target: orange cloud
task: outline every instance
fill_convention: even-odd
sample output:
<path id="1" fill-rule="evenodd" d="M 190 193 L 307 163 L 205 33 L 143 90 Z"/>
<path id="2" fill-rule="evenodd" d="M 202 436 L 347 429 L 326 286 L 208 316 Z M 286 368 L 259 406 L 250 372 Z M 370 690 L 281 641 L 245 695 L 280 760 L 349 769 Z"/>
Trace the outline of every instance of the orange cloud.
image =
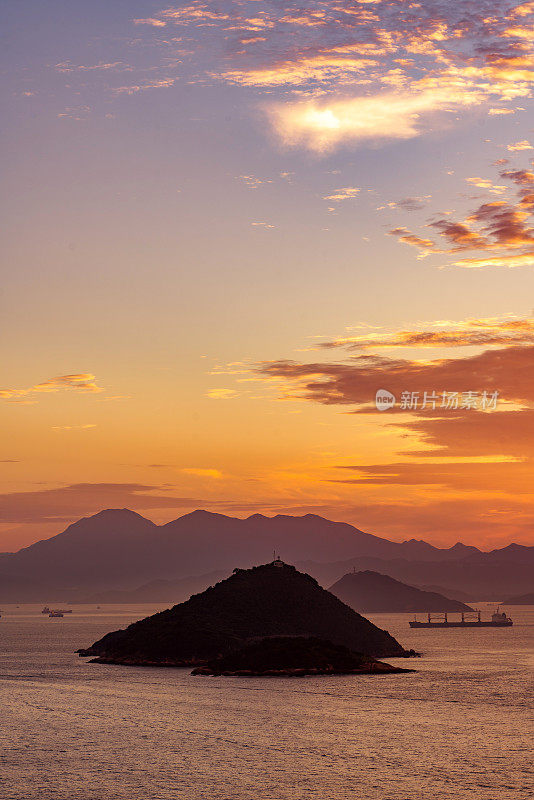
<path id="1" fill-rule="evenodd" d="M 500 398 L 526 405 L 534 401 L 534 373 L 531 368 L 534 361 L 534 345 L 514 346 L 503 349 L 487 350 L 482 353 L 463 358 L 438 359 L 424 362 L 405 359 L 394 359 L 371 354 L 352 357 L 349 363 L 301 363 L 286 361 L 265 362 L 255 368 L 256 374 L 268 378 L 279 378 L 285 387 L 286 395 L 327 405 L 353 405 L 358 410 L 368 411 L 378 389 L 386 388 L 398 397 L 405 391 L 418 392 L 421 398 L 425 391 L 486 392 L 500 391 Z"/>
<path id="2" fill-rule="evenodd" d="M 86 430 L 91 429 L 97 427 L 96 424 L 84 424 L 80 425 L 51 426 L 53 430 L 63 431 L 82 430 Z"/>
<path id="3" fill-rule="evenodd" d="M 477 177 L 469 177 L 465 179 L 465 180 L 478 188 L 486 189 L 493 193 L 497 194 L 501 194 L 505 191 L 507 187 L 502 185 L 496 185 L 490 180 Z"/>
<path id="4" fill-rule="evenodd" d="M 34 491 L 6 493 L 0 495 L 0 511 L 3 522 L 30 523 L 53 522 L 69 522 L 83 516 L 98 512 L 107 507 L 119 508 L 127 506 L 131 509 L 168 508 L 174 509 L 199 507 L 199 499 L 184 497 L 173 497 L 162 493 L 166 487 L 129 483 L 80 483 L 61 487 Z"/>
<path id="5" fill-rule="evenodd" d="M 344 201 L 350 199 L 354 199 L 359 193 L 361 189 L 354 187 L 345 187 L 335 191 L 333 194 L 324 196 L 323 199 L 332 202 L 339 202 Z"/>
<path id="6" fill-rule="evenodd" d="M 422 463 L 415 461 L 387 464 L 348 466 L 342 468 L 360 473 L 357 477 L 334 479 L 334 482 L 356 485 L 360 484 L 446 487 L 460 492 L 468 486 L 470 495 L 479 492 L 486 493 L 507 490 L 503 486 L 503 474 L 506 469 L 510 480 L 505 485 L 512 487 L 515 495 L 531 494 L 532 463 L 508 461 L 484 462 L 476 461 L 466 462 L 432 463 L 427 459 Z"/>
<path id="7" fill-rule="evenodd" d="M 413 233 L 406 228 L 402 227 L 399 227 L 389 231 L 389 235 L 395 236 L 402 242 L 416 248 L 421 251 L 420 257 L 424 257 L 430 253 L 438 253 L 442 252 L 433 241 L 421 237 Z"/>
<path id="8" fill-rule="evenodd" d="M 464 268 L 477 269 L 488 267 L 496 267 L 515 268 L 534 265 L 534 250 L 515 255 L 509 255 L 503 254 L 495 256 L 486 256 L 466 258 L 453 262 L 453 265 Z"/>
<path id="9" fill-rule="evenodd" d="M 215 388 L 211 389 L 207 392 L 207 396 L 212 399 L 222 400 L 233 399 L 239 395 L 235 390 L 227 388 Z"/>
<path id="10" fill-rule="evenodd" d="M 518 142 L 510 144 L 506 147 L 510 151 L 517 151 L 530 150 L 534 149 L 528 140 L 523 140 Z"/>
<path id="11" fill-rule="evenodd" d="M 81 392 L 98 393 L 105 391 L 103 388 L 97 385 L 95 375 L 88 373 L 79 373 L 52 378 L 24 389 L 8 389 L 0 390 L 0 398 L 9 400 L 31 394 L 45 392 L 57 392 L 65 390 L 72 390 Z"/>
<path id="12" fill-rule="evenodd" d="M 219 479 L 223 477 L 223 474 L 220 470 L 211 468 L 184 468 L 180 471 L 186 474 L 198 477 L 205 478 Z"/>
<path id="13" fill-rule="evenodd" d="M 417 248 L 421 258 L 431 253 L 439 254 L 454 253 L 470 250 L 495 251 L 488 255 L 477 255 L 453 261 L 452 265 L 464 268 L 478 268 L 496 266 L 516 267 L 532 263 L 532 252 L 534 244 L 534 229 L 527 223 L 534 212 L 534 173 L 527 169 L 501 171 L 501 177 L 511 181 L 517 186 L 517 202 L 500 200 L 484 203 L 468 215 L 466 220 L 460 222 L 444 217 L 427 223 L 427 227 L 435 229 L 445 241 L 445 247 L 440 247 L 434 242 L 401 226 L 388 232 L 403 242 Z M 493 193 L 503 191 L 505 187 L 495 185 L 488 179 L 466 178 L 467 181 Z M 506 159 L 498 161 L 501 166 Z M 520 249 L 524 250 L 520 253 L 515 253 Z"/>
<path id="14" fill-rule="evenodd" d="M 402 330 L 391 333 L 373 334 L 362 334 L 357 336 L 345 337 L 319 343 L 319 349 L 343 348 L 349 350 L 408 348 L 472 347 L 534 344 L 534 319 L 509 318 L 471 319 L 459 322 L 435 322 L 430 330 Z"/>

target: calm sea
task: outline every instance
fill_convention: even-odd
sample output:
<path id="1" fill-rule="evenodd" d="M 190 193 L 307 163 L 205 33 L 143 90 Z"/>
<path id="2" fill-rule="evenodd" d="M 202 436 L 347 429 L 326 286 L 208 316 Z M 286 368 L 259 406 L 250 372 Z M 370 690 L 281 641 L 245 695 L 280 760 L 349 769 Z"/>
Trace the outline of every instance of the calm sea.
<path id="1" fill-rule="evenodd" d="M 192 678 L 187 670 L 134 668 L 88 664 L 73 653 L 78 647 L 88 645 L 105 633 L 162 608 L 138 606 L 73 607 L 74 613 L 56 620 L 40 614 L 38 606 L 3 606 L 0 622 L 0 797 L 4 800 L 246 800 L 522 800 L 534 797 L 533 745 L 534 739 L 534 607 L 510 608 L 515 624 L 512 629 L 410 631 L 407 615 L 369 615 L 372 620 L 388 630 L 406 646 L 424 652 L 424 658 L 400 663 L 417 669 L 415 675 L 312 677 L 301 679 Z"/>

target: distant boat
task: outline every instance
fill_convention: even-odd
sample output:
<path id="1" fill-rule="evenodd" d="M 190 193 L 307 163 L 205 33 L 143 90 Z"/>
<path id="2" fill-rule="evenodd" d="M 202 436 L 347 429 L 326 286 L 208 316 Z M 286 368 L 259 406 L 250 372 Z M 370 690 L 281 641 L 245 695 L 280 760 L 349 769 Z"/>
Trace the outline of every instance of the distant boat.
<path id="1" fill-rule="evenodd" d="M 48 615 L 50 618 L 63 617 L 64 615 L 62 611 L 56 610 L 52 610 Z"/>
<path id="2" fill-rule="evenodd" d="M 68 613 L 72 613 L 72 609 L 64 610 L 66 609 L 54 609 L 56 610 L 51 609 L 47 606 L 44 606 L 44 607 L 41 612 L 43 614 L 48 614 L 49 616 L 53 613 L 55 615 L 61 615 L 61 616 Z"/>
<path id="3" fill-rule="evenodd" d="M 426 621 L 418 621 L 416 617 L 409 624 L 411 628 L 448 628 L 452 627 L 457 628 L 504 627 L 509 627 L 513 625 L 512 619 L 502 612 L 497 609 L 492 615 L 490 621 L 482 621 L 480 609 L 473 612 L 461 612 L 461 620 L 449 621 L 447 611 L 443 614 L 433 615 L 429 613 Z"/>

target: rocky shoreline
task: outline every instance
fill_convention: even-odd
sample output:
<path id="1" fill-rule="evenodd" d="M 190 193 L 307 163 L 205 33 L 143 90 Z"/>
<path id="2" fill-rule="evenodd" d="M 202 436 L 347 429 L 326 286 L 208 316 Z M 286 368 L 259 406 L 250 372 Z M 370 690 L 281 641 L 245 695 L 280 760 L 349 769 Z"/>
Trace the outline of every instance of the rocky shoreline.
<path id="1" fill-rule="evenodd" d="M 377 662 L 367 667 L 349 670 L 340 670 L 324 668 L 308 668 L 274 669 L 251 671 L 253 670 L 216 671 L 206 666 L 193 669 L 191 675 L 198 676 L 251 677 L 295 677 L 320 676 L 365 675 L 384 675 L 406 673 L 414 673 L 415 670 L 394 667 L 384 662 Z"/>
<path id="2" fill-rule="evenodd" d="M 232 651 L 211 660 L 205 665 L 199 665 L 193 669 L 192 675 L 209 676 L 270 677 L 303 677 L 307 675 L 334 675 L 393 674 L 413 671 L 396 667 L 363 654 L 354 652 L 348 648 L 317 637 L 269 637 L 251 641 Z"/>
<path id="3" fill-rule="evenodd" d="M 291 677 L 347 675 L 383 675 L 413 672 L 413 670 L 394 666 L 317 637 L 266 637 L 248 641 L 241 646 L 209 660 L 189 659 L 167 659 L 155 660 L 138 657 L 119 658 L 102 655 L 92 659 L 90 663 L 111 664 L 126 666 L 176 668 L 192 668 L 191 675 L 199 676 L 274 677 Z M 81 650 L 78 655 L 83 656 L 88 652 Z"/>

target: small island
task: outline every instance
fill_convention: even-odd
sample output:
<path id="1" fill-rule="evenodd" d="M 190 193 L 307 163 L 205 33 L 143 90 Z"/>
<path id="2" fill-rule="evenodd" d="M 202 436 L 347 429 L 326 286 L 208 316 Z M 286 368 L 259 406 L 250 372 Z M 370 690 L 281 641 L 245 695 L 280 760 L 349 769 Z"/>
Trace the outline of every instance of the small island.
<path id="1" fill-rule="evenodd" d="M 380 675 L 400 673 L 413 671 L 394 666 L 350 650 L 346 647 L 315 637 L 272 637 L 250 642 L 239 648 L 209 661 L 206 665 L 197 667 L 192 671 L 191 675 L 218 676 L 264 677 L 303 677 L 309 675 L 320 675 L 375 674 Z"/>
<path id="2" fill-rule="evenodd" d="M 270 563 L 248 569 L 235 569 L 231 576 L 185 602 L 132 624 L 125 629 L 111 632 L 89 647 L 78 651 L 80 655 L 92 657 L 93 663 L 139 666 L 186 667 L 194 668 L 211 664 L 218 658 L 224 658 L 261 639 L 284 637 L 284 647 L 290 647 L 288 637 L 314 637 L 333 646 L 342 646 L 353 654 L 364 654 L 369 664 L 376 658 L 407 657 L 415 653 L 406 650 L 388 633 L 357 613 L 319 585 L 315 579 L 276 558 Z M 298 668 L 318 667 L 310 653 Z M 288 665 L 293 664 L 291 651 L 287 651 Z M 331 662 L 324 659 L 318 665 Z"/>

